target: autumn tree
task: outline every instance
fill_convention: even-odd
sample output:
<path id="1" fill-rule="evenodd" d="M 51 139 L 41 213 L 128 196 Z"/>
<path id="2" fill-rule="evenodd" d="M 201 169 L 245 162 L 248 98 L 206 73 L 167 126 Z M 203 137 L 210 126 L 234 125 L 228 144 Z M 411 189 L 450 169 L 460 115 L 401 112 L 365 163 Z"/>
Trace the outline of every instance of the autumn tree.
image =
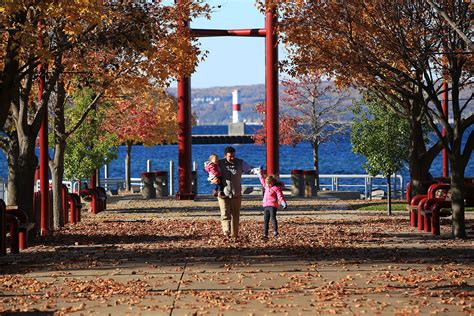
<path id="1" fill-rule="evenodd" d="M 466 44 L 455 31 L 436 15 L 433 8 L 426 1 L 398 2 L 378 0 L 364 1 L 325 2 L 293 1 L 282 1 L 284 41 L 289 46 L 290 71 L 301 74 L 315 68 L 337 78 L 338 84 L 352 85 L 369 89 L 386 100 L 385 104 L 410 121 L 411 139 L 409 163 L 411 183 L 417 193 L 425 189 L 423 184 L 429 177 L 428 171 L 432 161 L 442 147 L 447 150 L 450 162 L 453 197 L 453 237 L 465 237 L 463 192 L 464 182 L 464 171 L 474 147 L 474 135 L 470 133 L 464 146 L 462 141 L 464 133 L 474 122 L 474 115 L 466 116 L 465 111 L 472 98 L 472 94 L 463 101 L 460 95 L 463 89 L 469 91 L 472 84 L 470 77 L 473 58 L 471 54 L 466 54 Z M 462 33 L 471 34 L 468 3 L 461 1 L 437 1 L 437 5 L 450 16 Z M 443 79 L 449 81 L 450 112 L 453 116 L 453 124 L 449 123 L 442 110 Z M 438 136 L 439 142 L 430 148 L 426 148 L 422 125 L 425 118 Z M 448 132 L 443 137 L 440 126 Z M 397 109 L 394 104 L 402 105 L 402 109 Z"/>
<path id="2" fill-rule="evenodd" d="M 10 113 L 9 138 L 4 139 L 5 149 L 9 162 L 9 204 L 16 204 L 32 218 L 32 197 L 34 172 L 37 164 L 37 159 L 34 152 L 36 140 L 44 111 L 47 111 L 47 107 L 57 82 L 63 70 L 60 60 L 64 53 L 71 48 L 70 42 L 80 42 L 80 38 L 88 31 L 90 25 L 98 25 L 102 20 L 101 12 L 95 15 L 89 14 L 99 6 L 95 3 L 83 2 L 73 6 L 73 2 L 19 1 L 3 2 L 0 8 L 2 12 L 0 23 L 7 31 L 0 42 L 0 63 L 3 70 L 0 85 L 0 97 L 1 105 L 0 122 L 2 126 L 5 120 L 4 113 Z M 37 68 L 41 63 L 45 84 L 39 100 L 35 100 L 39 89 L 36 84 L 37 74 Z M 65 21 L 62 27 L 70 38 L 69 42 L 62 41 L 54 30 L 58 26 L 52 22 L 58 19 Z M 87 19 L 81 19 L 79 13 L 84 13 Z M 49 69 L 43 65 L 50 65 Z"/>
<path id="3" fill-rule="evenodd" d="M 120 144 L 125 144 L 126 148 L 126 164 L 125 180 L 127 192 L 131 190 L 130 181 L 131 148 L 133 144 L 142 144 L 149 146 L 166 143 L 172 143 L 177 141 L 177 100 L 162 89 L 150 89 L 141 95 L 129 96 L 122 100 L 116 102 L 114 106 L 108 109 L 105 129 L 116 135 Z"/>
<path id="4" fill-rule="evenodd" d="M 199 50 L 189 39 L 189 35 L 185 32 L 177 32 L 178 22 L 188 16 L 195 17 L 207 11 L 207 6 L 203 6 L 190 2 L 185 3 L 181 6 L 167 7 L 159 2 L 141 4 L 131 3 L 108 7 L 113 23 L 99 27 L 90 32 L 81 45 L 76 46 L 63 60 L 64 67 L 71 70 L 72 76 L 64 75 L 58 85 L 73 87 L 72 91 L 83 85 L 91 86 L 95 92 L 95 96 L 87 107 L 83 108 L 83 113 L 69 129 L 64 129 L 64 116 L 59 114 L 63 112 L 63 103 L 59 102 L 54 103 L 55 145 L 55 157 L 51 164 L 53 177 L 58 180 L 53 182 L 53 187 L 57 187 L 54 196 L 55 224 L 56 228 L 62 222 L 60 209 L 60 185 L 62 177 L 62 158 L 67 138 L 73 134 L 75 130 L 79 128 L 91 111 L 97 107 L 98 101 L 110 99 L 114 100 L 122 94 L 124 90 L 132 90 L 138 94 L 142 93 L 152 82 L 154 86 L 166 86 L 170 77 L 183 73 L 190 73 L 195 67 Z M 59 99 L 68 99 L 66 95 L 58 95 Z M 58 93 L 67 91 L 58 87 Z M 64 74 L 70 73 L 66 70 Z"/>
<path id="5" fill-rule="evenodd" d="M 287 113 L 280 113 L 279 118 L 279 141 L 281 145 L 286 145 L 295 146 L 302 141 L 302 137 L 297 130 L 300 119 L 291 115 Z M 254 135 L 252 137 L 256 145 L 257 144 L 265 144 L 266 140 L 267 131 L 266 127 L 265 112 L 265 103 L 260 103 L 255 106 L 255 112 L 263 114 L 262 124 L 263 122 L 263 127 L 255 131 Z"/>
<path id="6" fill-rule="evenodd" d="M 316 175 L 316 186 L 318 191 L 320 182 L 319 177 L 319 149 L 321 144 L 328 141 L 336 135 L 347 132 L 348 125 L 345 121 L 351 102 L 347 102 L 348 93 L 338 89 L 330 82 L 323 82 L 320 73 L 312 73 L 305 75 L 299 75 L 293 79 L 283 81 L 282 83 L 285 88 L 283 100 L 294 116 L 300 122 L 296 129 L 289 130 L 297 134 L 295 138 L 307 141 L 310 143 L 313 149 L 313 164 Z"/>
<path id="7" fill-rule="evenodd" d="M 362 155 L 366 157 L 366 163 L 364 163 L 364 168 L 370 175 L 374 176 L 381 174 L 387 178 L 387 207 L 388 215 L 391 215 L 391 176 L 402 168 L 408 157 L 409 141 L 409 126 L 407 122 L 391 110 L 381 104 L 382 100 L 376 96 L 367 93 L 362 101 L 358 103 L 354 109 L 355 118 L 351 127 L 351 142 L 354 153 Z"/>
<path id="8" fill-rule="evenodd" d="M 175 7 L 167 7 L 158 2 L 143 4 L 132 2 L 110 5 L 106 2 L 95 2 L 59 1 L 55 2 L 25 1 L 7 2 L 0 7 L 2 14 L 0 26 L 4 26 L 7 31 L 1 43 L 0 62 L 4 67 L 0 89 L 0 102 L 2 99 L 2 111 L 17 99 L 19 119 L 14 118 L 15 126 L 12 130 L 19 135 L 19 160 L 26 167 L 18 169 L 20 176 L 16 176 L 22 183 L 14 183 L 15 187 L 21 187 L 22 196 L 16 197 L 13 189 L 11 195 L 26 210 L 31 213 L 31 194 L 34 169 L 36 165 L 34 154 L 34 143 L 43 111 L 49 103 L 51 94 L 57 85 L 69 85 L 70 74 L 82 75 L 86 83 L 95 87 L 96 97 L 69 131 L 59 130 L 64 123 L 54 121 L 57 133 L 55 149 L 64 150 L 65 139 L 80 126 L 102 96 L 110 96 L 115 91 L 114 86 L 139 85 L 152 79 L 157 84 L 165 84 L 170 77 L 179 73 L 190 73 L 197 63 L 198 48 L 189 40 L 189 35 L 185 32 L 176 32 L 178 21 L 198 15 L 206 9 L 197 4 L 185 2 Z M 41 102 L 32 102 L 30 97 L 35 90 L 34 82 L 36 67 L 41 63 L 48 66 L 45 87 Z M 58 159 L 53 159 L 53 174 L 57 180 L 52 187 L 58 196 L 61 177 L 61 154 Z M 59 199 L 55 199 L 55 226 L 60 225 Z M 55 100 L 67 100 L 65 89 L 58 86 L 55 93 L 62 93 Z M 60 113 L 64 102 L 55 102 L 53 112 Z M 5 121 L 0 112 L 0 123 Z M 53 116 L 58 120 L 62 120 L 62 116 Z M 22 135 L 25 130 L 29 135 Z"/>

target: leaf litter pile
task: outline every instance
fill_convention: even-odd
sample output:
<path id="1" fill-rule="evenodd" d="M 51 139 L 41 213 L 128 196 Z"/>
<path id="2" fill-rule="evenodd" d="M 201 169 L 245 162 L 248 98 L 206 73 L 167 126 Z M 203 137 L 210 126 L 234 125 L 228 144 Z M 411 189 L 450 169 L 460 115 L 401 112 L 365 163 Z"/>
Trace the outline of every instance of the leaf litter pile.
<path id="1" fill-rule="evenodd" d="M 169 217 L 128 215 L 107 211 L 96 217 L 86 213 L 82 223 L 66 226 L 53 236 L 45 237 L 20 254 L 0 257 L 0 311 L 55 311 L 59 314 L 78 313 L 107 313 L 117 311 L 134 314 L 144 312 L 190 314 L 225 314 L 229 312 L 245 312 L 249 314 L 302 314 L 327 313 L 380 314 L 386 312 L 399 315 L 450 313 L 474 314 L 474 253 L 472 239 L 461 241 L 421 234 L 409 226 L 405 214 L 390 217 L 376 213 L 333 219 L 317 216 L 279 217 L 280 237 L 267 240 L 261 239 L 262 221 L 260 217 L 241 219 L 240 234 L 238 240 L 226 240 L 221 233 L 218 218 L 198 217 Z M 443 227 L 445 236 L 449 227 L 447 222 Z"/>

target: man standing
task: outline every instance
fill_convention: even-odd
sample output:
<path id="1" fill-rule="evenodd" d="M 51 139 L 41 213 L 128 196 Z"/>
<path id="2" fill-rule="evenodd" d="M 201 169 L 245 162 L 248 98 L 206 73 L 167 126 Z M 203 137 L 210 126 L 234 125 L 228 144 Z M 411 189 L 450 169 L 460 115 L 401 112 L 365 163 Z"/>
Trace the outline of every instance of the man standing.
<path id="1" fill-rule="evenodd" d="M 229 237 L 238 238 L 239 222 L 242 197 L 241 178 L 243 173 L 249 173 L 252 171 L 252 167 L 242 160 L 235 157 L 235 149 L 229 146 L 224 149 L 224 158 L 218 161 L 222 176 L 224 197 L 218 197 L 218 201 L 220 209 L 222 230 L 225 236 Z"/>

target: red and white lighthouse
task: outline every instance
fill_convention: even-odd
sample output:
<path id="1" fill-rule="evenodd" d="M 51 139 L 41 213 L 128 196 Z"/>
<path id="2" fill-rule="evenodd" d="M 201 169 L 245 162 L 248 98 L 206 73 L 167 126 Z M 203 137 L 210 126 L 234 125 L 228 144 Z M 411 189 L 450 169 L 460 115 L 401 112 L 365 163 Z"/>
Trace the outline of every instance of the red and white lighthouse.
<path id="1" fill-rule="evenodd" d="M 241 122 L 240 113 L 241 109 L 240 98 L 240 91 L 238 90 L 234 90 L 232 93 L 232 105 L 233 109 L 232 116 L 232 123 L 239 123 Z"/>

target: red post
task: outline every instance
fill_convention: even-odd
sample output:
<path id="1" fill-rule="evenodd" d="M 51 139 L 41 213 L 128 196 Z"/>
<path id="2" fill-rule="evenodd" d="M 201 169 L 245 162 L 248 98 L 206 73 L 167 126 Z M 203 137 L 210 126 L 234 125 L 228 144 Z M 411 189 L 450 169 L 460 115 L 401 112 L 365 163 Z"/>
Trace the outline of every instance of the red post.
<path id="1" fill-rule="evenodd" d="M 176 195 L 176 199 L 194 199 L 194 194 L 192 193 L 191 182 L 191 147 L 192 143 L 191 132 L 191 91 L 190 78 L 186 77 L 182 77 L 178 79 L 178 165 L 179 189 Z"/>
<path id="2" fill-rule="evenodd" d="M 278 53 L 277 34 L 275 26 L 277 22 L 276 7 L 272 7 L 266 14 L 265 29 L 244 29 L 222 30 L 196 29 L 190 29 L 192 35 L 202 37 L 227 36 L 265 37 L 266 57 L 266 69 L 265 73 L 266 87 L 266 119 L 267 139 L 266 143 L 267 155 L 267 170 L 269 174 L 279 174 L 279 113 L 278 90 L 279 83 L 278 78 Z M 178 164 L 179 180 L 179 190 L 176 196 L 177 199 L 193 199 L 191 184 L 191 120 L 190 99 L 191 95 L 190 88 L 190 79 L 183 76 L 178 79 L 178 144 L 179 160 Z M 189 28 L 189 22 L 184 22 L 181 26 Z M 180 4 L 182 0 L 175 0 L 175 3 Z"/>
<path id="3" fill-rule="evenodd" d="M 266 37 L 266 29 L 235 29 L 229 30 L 207 29 L 192 29 L 191 32 L 194 36 L 205 37 L 229 36 L 260 37 Z"/>
<path id="4" fill-rule="evenodd" d="M 191 159 L 191 147 L 192 143 L 191 128 L 191 82 L 190 78 L 183 75 L 178 78 L 178 86 L 177 90 L 178 100 L 178 170 L 179 186 L 178 191 L 176 194 L 176 199 L 187 200 L 192 200 L 195 196 L 192 192 L 192 187 L 191 172 L 192 168 Z M 183 28 L 189 28 L 189 21 L 185 21 L 181 23 Z M 178 6 L 182 0 L 176 0 Z"/>
<path id="5" fill-rule="evenodd" d="M 89 188 L 91 189 L 95 189 L 96 187 L 97 182 L 97 178 L 96 171 L 94 171 L 94 174 L 90 176 L 90 181 Z"/>
<path id="6" fill-rule="evenodd" d="M 40 171 L 41 212 L 40 223 L 40 233 L 43 237 L 49 234 L 48 216 L 49 217 L 48 212 L 49 208 L 48 204 L 49 194 L 48 159 L 49 161 L 48 148 L 48 110 L 46 106 L 43 110 L 43 114 L 42 121 L 39 133 Z M 38 67 L 39 77 L 38 97 L 38 101 L 41 105 L 45 79 L 44 74 L 44 65 L 41 63 Z M 43 47 L 43 40 L 41 34 L 39 35 L 38 42 L 39 47 Z M 42 30 L 42 23 L 40 20 L 39 25 L 40 33 Z"/>
<path id="7" fill-rule="evenodd" d="M 267 11 L 265 20 L 266 32 L 265 44 L 266 44 L 266 71 L 265 75 L 266 81 L 266 150 L 266 156 L 267 170 L 268 174 L 279 174 L 279 117 L 278 82 L 278 50 L 276 26 L 277 18 L 275 10 L 274 8 Z"/>
<path id="8" fill-rule="evenodd" d="M 442 99 L 442 104 L 443 114 L 446 119 L 446 120 L 449 124 L 448 117 L 449 119 L 448 108 L 448 85 L 446 81 L 447 80 L 444 80 L 442 90 L 443 88 Z M 443 177 L 449 177 L 449 166 L 448 161 L 447 150 L 443 148 L 442 155 Z M 446 131 L 444 127 L 442 130 L 442 136 L 445 137 L 446 133 Z"/>

